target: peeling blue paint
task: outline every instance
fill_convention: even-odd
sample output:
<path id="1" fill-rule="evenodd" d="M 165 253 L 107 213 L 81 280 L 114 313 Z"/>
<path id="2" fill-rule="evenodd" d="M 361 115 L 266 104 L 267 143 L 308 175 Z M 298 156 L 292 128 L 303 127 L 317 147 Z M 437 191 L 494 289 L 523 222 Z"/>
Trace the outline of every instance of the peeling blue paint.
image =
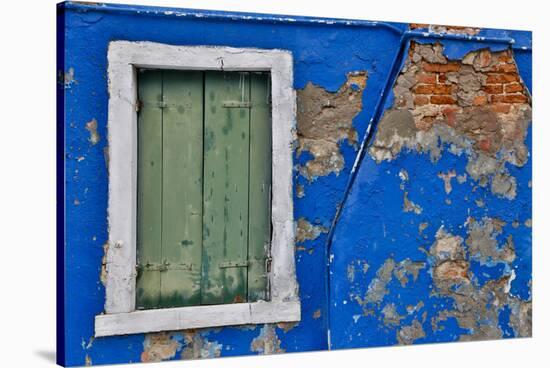
<path id="1" fill-rule="evenodd" d="M 107 46 L 112 40 L 150 41 L 179 45 L 217 45 L 290 50 L 294 57 L 294 87 L 301 90 L 310 82 L 330 92 L 337 91 L 351 71 L 366 71 L 369 77 L 362 97 L 363 109 L 352 121 L 359 137 L 368 136 L 367 128 L 372 123 L 373 131 L 384 110 L 392 105 L 394 96 L 389 91 L 408 47 L 409 36 L 405 37 L 408 24 L 234 13 L 118 5 L 89 5 L 65 3 L 58 7 L 64 52 L 60 56 L 61 75 L 73 75 L 68 79 L 63 78 L 64 125 L 57 134 L 65 137 L 61 165 L 65 170 L 59 181 L 67 187 L 59 224 L 65 222 L 60 238 L 65 274 L 60 286 L 66 297 L 61 312 L 65 322 L 64 337 L 59 348 L 60 362 L 69 366 L 83 365 L 88 355 L 94 364 L 140 362 L 145 338 L 143 334 L 95 339 L 83 349 L 82 341 L 88 342 L 93 335 L 94 316 L 103 312 L 105 291 L 100 279 L 103 246 L 107 241 L 107 207 L 108 175 L 104 151 L 107 147 Z M 508 171 L 517 178 L 518 196 L 514 201 L 494 197 L 486 187 L 471 193 L 475 182 L 453 183 L 453 191 L 447 196 L 438 173 L 454 168 L 458 174 L 465 172 L 467 158 L 444 153 L 438 162 L 432 163 L 425 154 L 403 154 L 393 161 L 378 164 L 366 154 L 359 162 L 355 179 L 350 176 L 359 149 L 342 140 L 339 148 L 346 164 L 341 171 L 309 181 L 296 171 L 293 184 L 303 186 L 305 196 L 294 196 L 295 219 L 304 218 L 311 223 L 331 228 L 338 207 L 344 208 L 332 234 L 323 233 L 301 245 L 313 252 L 296 251 L 296 262 L 302 312 L 302 322 L 286 331 L 274 326 L 281 350 L 288 352 L 328 349 L 327 331 L 330 327 L 332 348 L 392 345 L 398 343 L 398 329 L 419 322 L 426 334 L 415 342 L 455 341 L 467 332 L 452 318 L 441 321 L 438 330 L 432 331 L 430 321 L 439 311 L 453 308 L 451 299 L 432 295 L 433 286 L 429 263 L 419 271 L 417 280 L 410 278 L 404 285 L 394 277 L 388 282 L 383 304 L 394 303 L 400 323 L 389 327 L 380 320 L 382 306 L 369 316 L 351 295 L 362 297 L 385 260 L 426 262 L 426 252 L 434 241 L 437 230 L 442 226 L 450 233 L 466 238 L 465 218 L 499 217 L 506 223 L 504 235 L 512 234 L 516 247 L 516 258 L 512 265 L 515 276 L 509 292 L 523 300 L 530 300 L 531 260 L 531 230 L 522 224 L 531 217 L 531 159 L 521 168 L 508 165 Z M 216 344 L 221 356 L 254 354 L 250 346 L 266 326 L 255 326 L 250 328 L 232 327 L 199 331 L 200 336 Z M 489 38 L 513 38 L 516 63 L 527 86 L 531 89 L 530 32 L 482 30 L 478 36 Z M 438 38 L 449 58 L 458 58 L 473 50 L 489 47 L 494 50 L 510 47 L 505 43 Z M 409 198 L 424 209 L 420 215 L 402 212 L 403 194 L 399 173 L 405 167 L 410 178 L 405 185 Z M 472 269 L 481 285 L 504 271 L 502 267 L 473 264 Z M 368 270 L 357 270 L 351 284 L 346 276 L 348 264 L 358 261 L 368 264 Z M 511 336 L 509 309 L 500 311 L 499 320 L 505 337 Z M 90 144 L 86 122 L 97 120 L 98 144 Z M 297 168 L 312 159 L 312 154 L 305 152 L 293 159 Z M 172 336 L 183 345 L 173 359 L 179 359 L 186 344 L 180 332 Z M 330 255 L 334 256 L 328 278 L 326 265 Z M 418 229 L 422 221 L 430 224 L 420 235 Z M 485 207 L 476 206 L 475 199 L 484 199 Z M 514 229 L 510 224 L 517 219 L 522 225 Z M 312 317 L 317 309 L 322 311 L 319 318 Z M 531 134 L 526 141 L 531 152 Z M 421 42 L 433 42 L 433 38 L 423 38 Z"/>

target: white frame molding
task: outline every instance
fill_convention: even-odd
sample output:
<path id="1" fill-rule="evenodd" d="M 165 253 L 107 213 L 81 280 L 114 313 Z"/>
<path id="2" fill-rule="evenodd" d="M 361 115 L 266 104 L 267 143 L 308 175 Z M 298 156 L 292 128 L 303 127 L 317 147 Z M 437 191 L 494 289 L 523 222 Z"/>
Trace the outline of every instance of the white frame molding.
<path id="1" fill-rule="evenodd" d="M 95 337 L 160 331 L 251 324 L 300 321 L 300 304 L 296 279 L 294 251 L 294 227 L 292 193 L 292 145 L 296 111 L 293 83 L 292 55 L 289 51 L 205 46 L 177 46 L 148 42 L 113 41 L 109 44 L 108 55 L 109 102 L 108 109 L 109 168 L 109 245 L 106 251 L 106 293 L 105 312 L 95 317 Z M 270 300 L 251 303 L 245 303 L 146 310 L 135 310 L 136 286 L 136 238 L 137 120 L 136 107 L 137 93 L 136 68 L 202 70 L 270 71 L 272 90 L 272 210 L 271 269 L 269 274 Z"/>

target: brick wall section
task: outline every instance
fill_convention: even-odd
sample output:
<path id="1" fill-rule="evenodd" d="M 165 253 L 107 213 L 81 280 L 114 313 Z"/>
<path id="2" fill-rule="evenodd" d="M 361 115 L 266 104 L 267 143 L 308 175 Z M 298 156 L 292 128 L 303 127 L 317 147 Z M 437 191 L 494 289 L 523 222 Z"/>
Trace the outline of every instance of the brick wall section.
<path id="1" fill-rule="evenodd" d="M 467 54 L 462 60 L 456 61 L 448 60 L 442 53 L 442 46 L 438 44 L 431 45 L 412 43 L 409 52 L 408 58 L 394 88 L 395 103 L 393 109 L 409 109 L 414 117 L 416 129 L 428 131 L 435 123 L 443 123 L 463 131 L 476 142 L 476 148 L 487 152 L 496 153 L 502 146 L 503 140 L 523 140 L 524 128 L 515 126 L 515 122 L 521 120 L 513 118 L 520 110 L 530 103 L 530 96 L 521 81 L 511 51 L 491 52 L 486 49 Z M 486 121 L 477 122 L 483 126 L 464 126 L 466 116 L 488 110 L 493 112 Z M 459 123 L 462 127 L 457 127 L 457 117 L 461 118 Z M 469 132 L 464 129 L 474 129 Z"/>

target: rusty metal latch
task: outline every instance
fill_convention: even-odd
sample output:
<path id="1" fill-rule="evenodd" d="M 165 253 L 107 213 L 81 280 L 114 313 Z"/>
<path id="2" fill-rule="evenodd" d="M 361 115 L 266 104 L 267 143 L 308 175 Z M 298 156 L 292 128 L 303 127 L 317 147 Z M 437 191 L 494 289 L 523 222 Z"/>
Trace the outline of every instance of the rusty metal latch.
<path id="1" fill-rule="evenodd" d="M 248 101 L 223 101 L 223 105 L 222 106 L 226 108 L 247 108 L 251 107 L 251 103 Z"/>
<path id="2" fill-rule="evenodd" d="M 164 259 L 163 263 L 148 263 L 144 265 L 136 265 L 136 269 L 139 271 L 158 271 L 162 272 L 170 270 L 181 270 L 190 271 L 194 268 L 192 264 L 172 264 L 165 260 Z"/>
<path id="3" fill-rule="evenodd" d="M 270 273 L 271 272 L 271 268 L 272 258 L 270 257 L 266 257 L 265 262 L 265 267 L 266 273 Z"/>
<path id="4" fill-rule="evenodd" d="M 244 261 L 230 261 L 220 262 L 219 264 L 219 268 L 223 268 L 221 269 L 228 268 L 249 267 L 249 261 L 247 260 Z"/>

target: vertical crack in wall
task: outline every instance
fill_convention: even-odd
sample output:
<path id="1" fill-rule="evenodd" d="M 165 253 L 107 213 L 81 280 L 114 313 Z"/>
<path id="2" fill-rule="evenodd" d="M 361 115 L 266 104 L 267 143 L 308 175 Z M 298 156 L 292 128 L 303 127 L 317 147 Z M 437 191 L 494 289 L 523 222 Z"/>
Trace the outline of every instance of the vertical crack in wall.
<path id="1" fill-rule="evenodd" d="M 344 158 L 341 153 L 339 145 L 341 141 L 346 140 L 352 145 L 357 144 L 357 133 L 352 124 L 353 119 L 362 109 L 362 93 L 366 86 L 367 72 L 353 72 L 348 74 L 347 80 L 335 93 L 331 93 L 311 83 L 307 84 L 304 89 L 297 91 L 297 130 L 298 140 L 297 155 L 299 156 L 306 151 L 314 157 L 300 167 L 300 173 L 309 180 L 332 173 L 338 174 L 344 166 Z"/>

